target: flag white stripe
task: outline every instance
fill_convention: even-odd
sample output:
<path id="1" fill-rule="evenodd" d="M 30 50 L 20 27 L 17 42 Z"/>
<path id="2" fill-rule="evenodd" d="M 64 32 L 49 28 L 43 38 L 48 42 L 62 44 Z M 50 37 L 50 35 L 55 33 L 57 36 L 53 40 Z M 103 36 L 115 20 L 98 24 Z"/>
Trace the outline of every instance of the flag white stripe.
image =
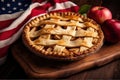
<path id="1" fill-rule="evenodd" d="M 75 6 L 77 5 L 69 1 L 65 1 L 67 2 L 57 3 L 56 4 L 56 5 L 49 7 L 47 12 L 58 10 L 70 8 Z M 27 20 L 26 24 L 32 20 L 33 19 L 42 15 L 47 14 L 45 13 L 43 14 L 42 14 L 32 17 L 28 22 Z M 56 6 L 56 7 L 55 8 L 55 6 Z"/>
<path id="2" fill-rule="evenodd" d="M 65 2 L 59 3 L 57 3 L 53 6 L 48 9 L 48 12 L 51 11 L 59 10 L 69 8 L 77 5 L 75 5 L 75 4 L 69 1 Z M 54 7 L 55 6 L 57 7 Z"/>
<path id="3" fill-rule="evenodd" d="M 23 22 L 21 21 L 24 21 L 29 14 L 30 14 L 32 9 L 39 6 L 42 6 L 48 2 L 46 1 L 40 4 L 41 3 L 35 3 L 31 4 L 29 8 L 17 19 L 12 23 L 9 27 L 2 30 L 0 30 L 0 32 L 5 32 L 3 31 L 11 30 L 15 28 L 21 23 Z M 68 1 L 66 2 L 60 3 L 56 3 L 56 5 L 52 6 L 48 9 L 49 12 L 52 11 L 64 9 L 76 6 L 74 3 Z M 11 44 L 17 39 L 18 39 L 22 31 L 23 27 L 21 27 L 20 30 L 19 29 L 17 33 L 16 33 L 11 37 L 5 40 L 0 41 L 0 48 L 2 48 Z M 28 22 L 32 19 L 36 17 L 36 16 L 32 18 L 31 18 Z M 44 14 L 39 14 L 41 15 L 37 15 L 40 16 Z"/>
<path id="4" fill-rule="evenodd" d="M 24 11 L 19 11 L 21 12 L 17 12 L 12 14 L 6 14 L 0 15 L 0 21 L 3 21 L 12 19 L 16 18 L 21 15 Z"/>
<path id="5" fill-rule="evenodd" d="M 11 44 L 20 37 L 21 33 L 21 32 L 23 28 L 21 28 L 18 32 L 11 37 L 5 40 L 0 41 L 0 48 L 2 48 Z"/>
<path id="6" fill-rule="evenodd" d="M 21 21 L 24 21 L 29 14 L 30 14 L 32 9 L 36 7 L 44 5 L 46 2 L 42 2 L 44 3 L 39 4 L 41 3 L 35 3 L 31 4 L 31 5 L 21 16 L 17 19 L 8 27 L 4 29 L 0 30 L 0 33 L 6 31 L 11 30 L 15 28 L 21 23 L 23 22 Z"/>
<path id="7" fill-rule="evenodd" d="M 38 6 L 41 6 L 47 3 L 45 2 L 41 3 L 43 4 L 37 3 L 35 3 L 30 6 L 31 7 L 27 9 L 20 17 L 9 26 L 10 28 L 6 30 L 11 30 L 11 26 L 13 30 L 16 26 L 17 26 L 30 14 L 32 9 Z M 2 48 L 11 44 L 19 37 L 22 31 L 23 27 L 21 27 L 21 29 L 11 37 L 5 40 L 0 41 L 0 48 Z M 3 31 L 2 29 L 1 31 Z"/>

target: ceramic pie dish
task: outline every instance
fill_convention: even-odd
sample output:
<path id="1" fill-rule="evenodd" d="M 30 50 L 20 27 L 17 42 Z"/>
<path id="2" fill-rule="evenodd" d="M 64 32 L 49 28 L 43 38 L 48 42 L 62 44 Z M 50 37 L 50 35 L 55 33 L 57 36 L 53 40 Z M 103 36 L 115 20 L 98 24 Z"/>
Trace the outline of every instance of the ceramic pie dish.
<path id="1" fill-rule="evenodd" d="M 99 25 L 93 20 L 81 15 L 77 13 L 71 12 L 59 12 L 55 13 L 49 13 L 35 18 L 30 21 L 25 25 L 23 30 L 22 37 L 23 42 L 27 48 L 35 54 L 39 56 L 44 57 L 50 59 L 61 60 L 65 60 L 72 61 L 81 59 L 88 55 L 92 53 L 94 53 L 100 49 L 103 44 L 104 35 Z"/>

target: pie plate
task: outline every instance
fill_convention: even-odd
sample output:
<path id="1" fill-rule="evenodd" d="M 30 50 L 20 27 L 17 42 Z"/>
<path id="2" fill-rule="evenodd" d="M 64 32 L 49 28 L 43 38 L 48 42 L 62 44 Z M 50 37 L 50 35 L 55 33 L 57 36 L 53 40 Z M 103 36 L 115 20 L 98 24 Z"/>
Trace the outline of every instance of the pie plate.
<path id="1" fill-rule="evenodd" d="M 18 62 L 23 69 L 30 78 L 59 78 L 69 76 L 76 73 L 81 72 L 81 71 L 89 69 L 93 67 L 98 67 L 108 63 L 116 59 L 120 58 L 120 42 L 116 44 L 112 45 L 106 45 L 104 44 L 101 49 L 97 52 L 88 56 L 87 56 L 80 60 L 71 62 L 70 60 L 70 62 L 66 61 L 62 62 L 63 61 L 57 61 L 53 60 L 45 59 L 34 54 L 27 49 L 29 48 L 26 48 L 22 42 L 21 38 L 20 40 L 19 40 L 13 44 L 12 49 L 11 48 L 13 56 Z"/>
<path id="2" fill-rule="evenodd" d="M 22 37 L 23 42 L 28 49 L 35 54 L 46 58 L 58 60 L 71 61 L 78 60 L 93 53 L 94 53 L 100 49 L 103 44 L 104 35 L 100 27 L 94 20 L 87 18 L 87 16 L 84 16 L 78 13 L 72 12 L 56 12 L 52 13 L 48 13 L 44 15 L 40 16 L 37 17 L 33 19 L 25 25 L 23 30 Z"/>

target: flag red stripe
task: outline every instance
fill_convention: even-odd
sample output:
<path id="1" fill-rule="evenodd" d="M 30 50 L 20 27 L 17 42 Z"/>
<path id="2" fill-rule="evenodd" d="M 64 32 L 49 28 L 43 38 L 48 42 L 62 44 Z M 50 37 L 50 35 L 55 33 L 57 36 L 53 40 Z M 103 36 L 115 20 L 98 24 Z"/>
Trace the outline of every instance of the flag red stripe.
<path id="1" fill-rule="evenodd" d="M 33 17 L 47 12 L 45 11 L 49 9 L 48 8 L 55 6 L 50 4 L 51 3 L 46 3 L 45 5 L 34 8 L 31 13 L 31 17 Z M 68 11 L 78 12 L 79 8 L 78 6 L 71 6 L 73 7 L 63 9 L 59 10 L 61 9 L 53 11 L 50 12 L 56 12 L 63 11 L 61 12 Z M 59 1 L 60 0 L 58 0 L 58 1 Z M 66 1 L 67 0 L 65 0 L 65 1 Z"/>
<path id="2" fill-rule="evenodd" d="M 10 38 L 12 35 L 13 37 L 13 33 L 14 35 L 23 25 L 24 24 L 29 20 L 30 16 L 29 14 L 28 17 L 20 24 L 15 28 L 4 32 L 0 33 L 0 40 L 4 40 Z"/>
<path id="3" fill-rule="evenodd" d="M 46 7 L 46 5 L 44 6 L 42 6 L 34 8 L 31 13 L 31 17 L 32 17 L 42 14 L 46 13 L 46 10 L 42 9 Z"/>
<path id="4" fill-rule="evenodd" d="M 0 40 L 4 40 L 10 37 L 17 32 L 20 28 L 29 18 L 28 19 L 23 21 L 22 25 L 20 25 L 17 27 L 11 30 L 3 32 L 0 34 Z M 46 4 L 45 5 L 34 8 L 31 12 L 30 17 L 32 17 L 36 16 L 40 14 L 46 13 L 46 7 L 47 9 L 52 6 L 48 3 Z M 72 11 L 77 12 L 78 10 L 78 6 L 74 6 L 70 8 L 65 9 L 67 8 L 61 10 L 51 11 L 52 12 L 59 12 L 59 11 L 63 12 L 68 11 Z"/>
<path id="5" fill-rule="evenodd" d="M 33 9 L 32 9 L 31 14 L 27 14 L 27 18 L 25 20 L 22 21 L 20 20 L 21 18 L 18 18 L 17 20 L 20 20 L 22 22 L 19 24 L 19 23 L 16 23 L 17 26 L 9 26 L 12 23 L 12 21 L 14 21 L 15 19 L 12 20 L 11 18 L 10 20 L 6 20 L 7 22 L 4 22 L 3 24 L 1 20 L 0 24 L 2 24 L 3 27 L 0 26 L 0 29 L 6 28 L 5 27 L 16 27 L 12 29 L 12 28 L 8 30 L 7 28 L 6 31 L 3 31 L 0 33 L 0 41 L 3 41 L 8 39 L 9 42 L 9 39 L 11 39 L 12 38 L 13 39 L 13 42 L 17 37 L 16 36 L 14 37 L 13 35 L 17 34 L 18 32 L 17 31 L 19 31 L 23 26 L 31 18 L 35 17 L 36 16 L 40 15 L 40 14 L 48 13 L 48 12 L 66 12 L 66 11 L 73 11 L 73 12 L 78 12 L 79 7 L 77 5 L 71 4 L 72 2 L 70 4 L 67 5 L 67 3 L 65 5 L 64 2 L 67 2 L 68 0 L 48 0 L 48 2 L 41 6 L 40 6 Z M 12 42 L 10 44 L 9 43 L 7 43 L 7 41 L 5 42 L 5 44 L 2 45 L 0 45 L 2 47 L 0 48 L 0 57 L 2 57 L 5 56 L 8 50 L 9 46 Z M 46 0 L 33 0 L 33 1 L 42 2 Z M 57 7 L 57 5 L 60 6 L 61 5 L 60 9 L 59 7 Z M 59 3 L 56 5 L 56 3 Z M 63 4 L 61 5 L 62 2 Z M 58 5 L 60 3 L 60 5 Z M 19 32 L 20 34 L 21 32 Z M 47 10 L 50 10 L 50 11 Z M 50 8 L 50 7 L 52 7 Z M 69 2 L 68 2 L 69 3 Z M 28 9 L 29 10 L 29 9 Z M 12 36 L 13 36 L 13 37 Z M 15 37 L 16 37 L 16 38 Z"/>
<path id="6" fill-rule="evenodd" d="M 4 40 L 7 39 L 17 32 L 20 28 L 20 26 L 19 26 L 15 28 L 11 30 L 10 30 L 0 33 L 0 40 Z"/>
<path id="7" fill-rule="evenodd" d="M 4 21 L 0 21 L 0 29 L 3 29 L 9 26 L 16 18 L 7 20 Z"/>
<path id="8" fill-rule="evenodd" d="M 28 20 L 32 15 L 32 17 L 36 16 L 40 14 L 42 14 L 46 12 L 45 10 L 41 11 L 43 10 L 39 10 L 39 6 L 38 8 L 37 6 L 38 9 L 35 8 L 36 9 L 33 9 L 31 14 L 29 14 L 31 15 L 27 17 L 23 22 L 23 23 L 22 23 L 15 28 L 11 30 L 3 32 L 0 34 L 0 40 L 4 40 L 10 37 L 18 31 L 21 27 L 21 25 L 22 27 L 24 23 L 25 25 L 26 21 L 28 21 Z M 61 12 L 72 11 L 77 12 L 79 8 L 77 7 L 79 6 L 75 6 L 73 7 L 64 9 L 52 11 L 50 12 Z"/>
<path id="9" fill-rule="evenodd" d="M 31 13 L 31 17 L 33 17 L 41 14 L 46 13 L 46 9 L 47 11 L 49 7 L 53 7 L 52 6 L 48 1 L 47 3 L 41 6 L 39 6 L 33 9 Z"/>
<path id="10" fill-rule="evenodd" d="M 13 37 L 13 33 L 14 35 L 25 23 L 29 20 L 31 16 L 36 16 L 37 14 L 36 13 L 42 14 L 46 12 L 40 11 L 42 10 L 37 10 L 37 12 L 34 8 L 32 12 L 22 23 L 21 21 L 21 25 L 20 23 L 16 28 L 6 31 L 5 31 L 1 33 L 0 34 L 0 40 L 4 40 L 10 38 L 12 35 Z M 36 14 L 31 14 L 34 13 Z"/>

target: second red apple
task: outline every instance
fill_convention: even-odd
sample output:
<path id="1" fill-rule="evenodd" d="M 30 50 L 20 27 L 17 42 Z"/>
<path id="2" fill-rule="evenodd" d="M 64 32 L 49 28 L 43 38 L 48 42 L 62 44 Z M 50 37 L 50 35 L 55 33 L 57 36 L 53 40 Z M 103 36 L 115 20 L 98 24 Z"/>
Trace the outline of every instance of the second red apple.
<path id="1" fill-rule="evenodd" d="M 110 19 L 107 20 L 103 23 L 101 27 L 104 33 L 105 39 L 107 42 L 112 43 L 116 43 L 120 41 L 120 20 Z"/>
<path id="2" fill-rule="evenodd" d="M 88 11 L 87 16 L 90 18 L 94 19 L 97 23 L 102 24 L 105 20 L 110 19 L 112 19 L 112 15 L 111 11 L 107 8 L 102 6 L 95 6 L 93 7 Z"/>

